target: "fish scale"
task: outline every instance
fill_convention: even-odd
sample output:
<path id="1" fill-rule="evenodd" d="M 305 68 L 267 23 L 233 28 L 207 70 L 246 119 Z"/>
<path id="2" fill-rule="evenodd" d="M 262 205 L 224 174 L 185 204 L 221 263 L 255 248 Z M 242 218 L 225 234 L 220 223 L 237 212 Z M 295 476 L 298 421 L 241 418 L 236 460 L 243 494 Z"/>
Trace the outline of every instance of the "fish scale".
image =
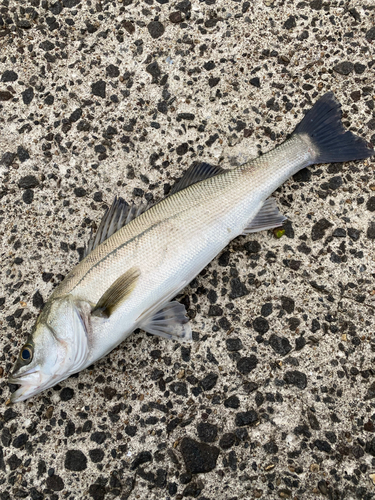
<path id="1" fill-rule="evenodd" d="M 196 275 L 223 248 L 234 238 L 240 234 L 259 210 L 260 206 L 271 193 L 291 175 L 300 169 L 312 163 L 313 155 L 304 148 L 305 143 L 300 137 L 292 137 L 280 147 L 248 163 L 193 185 L 163 200 L 130 222 L 100 245 L 79 264 L 73 270 L 54 292 L 53 296 L 57 297 L 70 293 L 78 297 L 84 296 L 92 302 L 96 302 L 104 292 L 127 268 L 138 265 L 145 268 L 145 273 L 151 273 L 154 266 L 161 267 L 166 247 L 174 254 L 179 254 L 179 269 L 183 271 L 185 259 L 189 268 L 189 274 Z M 175 272 L 167 262 L 168 269 L 160 273 L 167 277 Z M 181 246 L 192 246 L 188 251 L 181 252 Z M 191 267 L 190 261 L 196 264 Z M 209 240 L 209 250 L 206 241 Z M 91 288 L 95 282 L 95 289 Z"/>

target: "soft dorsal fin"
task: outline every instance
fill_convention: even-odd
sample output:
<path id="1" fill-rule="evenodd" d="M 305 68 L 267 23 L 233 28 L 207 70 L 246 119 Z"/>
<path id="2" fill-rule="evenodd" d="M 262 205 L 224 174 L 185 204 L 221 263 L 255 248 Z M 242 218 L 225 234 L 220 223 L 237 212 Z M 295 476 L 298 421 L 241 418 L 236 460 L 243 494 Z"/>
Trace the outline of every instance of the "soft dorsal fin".
<path id="1" fill-rule="evenodd" d="M 92 311 L 92 316 L 109 317 L 133 291 L 140 275 L 140 270 L 136 267 L 132 267 L 117 279 L 102 296 Z"/>
<path id="2" fill-rule="evenodd" d="M 83 255 L 83 259 L 92 251 L 104 241 L 121 228 L 132 220 L 134 219 L 149 208 L 148 203 L 141 203 L 137 205 L 133 203 L 129 205 L 123 198 L 119 197 L 118 199 L 116 196 L 110 208 L 105 212 L 95 236 L 91 233 L 89 241 Z"/>
<path id="3" fill-rule="evenodd" d="M 195 163 L 188 168 L 181 179 L 177 181 L 171 189 L 169 195 L 172 195 L 191 185 L 206 179 L 217 175 L 225 172 L 225 169 L 218 166 L 213 166 L 207 163 Z"/>

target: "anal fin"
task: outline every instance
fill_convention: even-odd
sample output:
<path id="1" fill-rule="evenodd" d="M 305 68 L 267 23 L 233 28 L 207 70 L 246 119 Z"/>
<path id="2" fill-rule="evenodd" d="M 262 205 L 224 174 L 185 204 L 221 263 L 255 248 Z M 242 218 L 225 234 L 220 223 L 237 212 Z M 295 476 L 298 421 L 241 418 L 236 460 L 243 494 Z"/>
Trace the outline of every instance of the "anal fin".
<path id="1" fill-rule="evenodd" d="M 242 234 L 244 235 L 264 230 L 272 229 L 276 227 L 280 227 L 286 219 L 284 215 L 280 213 L 276 204 L 275 198 L 271 197 L 265 201 L 263 205 L 259 211 L 249 224 L 244 230 Z"/>
<path id="2" fill-rule="evenodd" d="M 162 309 L 139 325 L 139 327 L 147 332 L 164 338 L 178 340 L 188 341 L 192 339 L 192 333 L 189 319 L 186 315 L 186 310 L 184 305 L 176 301 L 173 301 L 166 304 Z"/>

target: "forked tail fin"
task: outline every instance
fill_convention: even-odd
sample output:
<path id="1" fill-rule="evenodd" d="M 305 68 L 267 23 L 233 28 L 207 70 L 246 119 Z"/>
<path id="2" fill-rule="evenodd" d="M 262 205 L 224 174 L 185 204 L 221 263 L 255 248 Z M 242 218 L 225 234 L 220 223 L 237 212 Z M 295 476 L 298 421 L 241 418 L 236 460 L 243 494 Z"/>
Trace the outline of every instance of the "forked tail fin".
<path id="1" fill-rule="evenodd" d="M 341 162 L 364 159 L 373 155 L 375 151 L 368 146 L 364 140 L 351 132 L 345 130 L 341 120 L 341 106 L 332 92 L 328 92 L 318 100 L 296 128 L 294 133 L 299 134 L 307 134 L 314 145 L 317 153 L 314 163 L 320 163 Z"/>

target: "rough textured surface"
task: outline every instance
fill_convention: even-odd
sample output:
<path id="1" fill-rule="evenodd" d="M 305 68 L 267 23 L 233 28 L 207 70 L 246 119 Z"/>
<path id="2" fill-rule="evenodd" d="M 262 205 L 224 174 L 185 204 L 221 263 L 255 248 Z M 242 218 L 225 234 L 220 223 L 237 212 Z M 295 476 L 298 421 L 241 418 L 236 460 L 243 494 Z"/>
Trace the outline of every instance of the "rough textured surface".
<path id="1" fill-rule="evenodd" d="M 0 364 L 0 500 L 17 498 L 154 499 L 326 498 L 374 499 L 375 487 L 370 475 L 375 471 L 374 296 L 375 183 L 374 161 L 320 166 L 301 171 L 275 193 L 278 204 L 288 218 L 282 239 L 266 232 L 237 239 L 190 284 L 179 298 L 187 307 L 194 333 L 191 347 L 166 341 L 138 332 L 99 363 L 27 402 L 7 408 L 9 389 L 6 378 L 20 347 L 53 288 L 75 264 L 90 233 L 116 194 L 129 199 L 157 200 L 169 192 L 170 186 L 194 160 L 231 167 L 274 147 L 297 125 L 306 109 L 323 93 L 332 89 L 343 105 L 345 126 L 375 143 L 374 82 L 375 8 L 372 1 L 235 1 L 85 0 L 1 0 L 0 5 L 0 105 L 1 109 L 0 198 L 1 249 L 0 300 L 1 347 Z"/>

